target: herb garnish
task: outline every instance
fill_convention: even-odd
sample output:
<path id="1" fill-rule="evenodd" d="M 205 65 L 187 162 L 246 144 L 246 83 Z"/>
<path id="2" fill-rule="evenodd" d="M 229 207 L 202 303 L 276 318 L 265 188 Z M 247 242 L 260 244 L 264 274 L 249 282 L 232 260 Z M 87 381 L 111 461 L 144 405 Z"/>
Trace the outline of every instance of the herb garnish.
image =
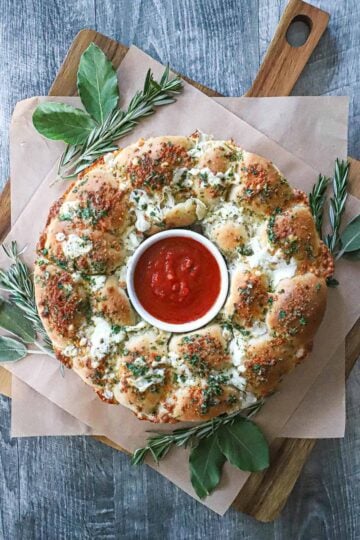
<path id="1" fill-rule="evenodd" d="M 223 464 L 227 461 L 239 469 L 249 471 L 261 471 L 269 466 L 269 450 L 267 442 L 260 429 L 249 418 L 255 414 L 263 405 L 263 401 L 259 401 L 245 410 L 227 415 L 219 416 L 190 428 L 181 428 L 168 433 L 159 433 L 148 438 L 146 446 L 135 450 L 132 459 L 132 463 L 137 465 L 142 463 L 149 453 L 157 464 L 174 446 L 181 447 L 191 447 L 189 462 L 191 482 L 198 496 L 203 498 L 209 495 L 219 483 Z"/>
<path id="2" fill-rule="evenodd" d="M 35 110 L 33 116 L 33 123 L 36 129 L 46 138 L 64 141 L 68 145 L 60 160 L 58 174 L 64 179 L 73 177 L 90 165 L 97 159 L 107 153 L 118 149 L 115 142 L 134 129 L 141 119 L 154 113 L 156 107 L 166 105 L 175 102 L 174 96 L 182 90 L 182 83 L 179 77 L 170 78 L 170 72 L 167 66 L 159 82 L 155 80 L 150 69 L 147 73 L 143 88 L 134 95 L 126 110 L 119 109 L 118 104 L 120 96 L 116 72 L 111 63 L 99 47 L 92 42 L 82 55 L 80 61 L 77 76 L 77 88 L 85 111 L 63 103 L 53 102 L 47 102 L 39 105 Z"/>
<path id="3" fill-rule="evenodd" d="M 325 241 L 331 252 L 334 253 L 339 244 L 339 232 L 341 223 L 341 219 L 344 212 L 347 198 L 347 189 L 349 173 L 349 163 L 344 161 L 340 161 L 337 159 L 335 163 L 335 170 L 332 184 L 333 192 L 333 196 L 330 200 L 329 215 L 332 232 L 326 236 Z"/>
<path id="4" fill-rule="evenodd" d="M 0 299 L 0 327 L 16 336 L 21 342 L 11 338 L 1 338 L 0 362 L 19 360 L 25 356 L 24 350 L 28 353 L 35 352 L 39 355 L 39 351 L 34 351 L 26 348 L 24 344 L 34 344 L 43 353 L 53 356 L 53 350 L 51 342 L 45 330 L 37 310 L 35 300 L 33 279 L 30 270 L 20 258 L 24 250 L 19 251 L 16 242 L 12 242 L 10 246 L 2 245 L 6 254 L 13 263 L 7 271 L 0 269 L 0 288 L 9 294 L 9 303 L 4 299 Z"/>
<path id="5" fill-rule="evenodd" d="M 345 209 L 347 198 L 347 192 L 349 177 L 349 162 L 341 161 L 338 158 L 335 163 L 334 175 L 331 183 L 333 191 L 333 195 L 330 199 L 329 212 L 329 217 L 331 232 L 322 238 L 337 261 L 343 256 L 354 261 L 360 260 L 360 215 L 356 216 L 345 228 L 341 234 L 340 232 L 342 219 Z M 326 190 L 330 180 L 320 174 L 318 180 L 309 196 L 310 206 L 318 230 L 321 236 L 324 207 L 326 195 Z M 335 287 L 340 283 L 332 276 L 326 279 L 328 287 Z"/>
<path id="6" fill-rule="evenodd" d="M 316 184 L 314 184 L 312 191 L 309 195 L 309 200 L 311 211 L 313 215 L 318 233 L 319 233 L 320 237 L 322 236 L 322 229 L 323 217 L 324 205 L 326 197 L 326 192 L 330 179 L 320 173 Z"/>

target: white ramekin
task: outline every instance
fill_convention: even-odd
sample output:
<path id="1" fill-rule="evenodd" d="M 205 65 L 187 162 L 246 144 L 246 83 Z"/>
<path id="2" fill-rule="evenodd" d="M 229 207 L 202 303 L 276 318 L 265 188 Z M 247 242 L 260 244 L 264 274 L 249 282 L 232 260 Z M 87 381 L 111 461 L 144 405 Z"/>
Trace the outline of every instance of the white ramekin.
<path id="1" fill-rule="evenodd" d="M 215 317 L 224 303 L 228 292 L 229 280 L 228 272 L 226 264 L 220 252 L 214 244 L 206 238 L 200 234 L 187 229 L 171 229 L 153 235 L 141 243 L 129 261 L 126 280 L 128 293 L 134 308 L 143 319 L 152 325 L 162 330 L 174 333 L 190 332 L 199 328 L 205 325 Z M 219 294 L 215 302 L 208 312 L 200 318 L 186 323 L 178 324 L 169 323 L 159 320 L 144 309 L 139 300 L 135 291 L 134 282 L 134 271 L 141 255 L 152 245 L 163 239 L 172 237 L 185 237 L 190 238 L 200 243 L 208 249 L 215 258 L 218 264 L 220 272 L 220 289 Z"/>

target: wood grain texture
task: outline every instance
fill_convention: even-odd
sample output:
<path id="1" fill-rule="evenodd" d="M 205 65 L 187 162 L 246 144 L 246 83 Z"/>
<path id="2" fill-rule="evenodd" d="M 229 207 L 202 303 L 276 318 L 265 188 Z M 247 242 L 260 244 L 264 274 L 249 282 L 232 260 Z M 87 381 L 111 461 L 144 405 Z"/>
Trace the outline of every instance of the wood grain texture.
<path id="1" fill-rule="evenodd" d="M 251 515 L 262 521 L 270 521 L 275 519 L 285 504 L 304 464 L 315 443 L 313 440 L 284 440 L 274 442 L 271 449 L 272 456 L 271 467 L 262 474 L 252 475 L 234 503 L 234 507 Z M 81 55 L 91 41 L 97 43 L 111 59 L 116 68 L 126 53 L 126 47 L 117 43 L 103 35 L 92 30 L 82 30 L 76 37 L 50 91 L 52 95 L 60 94 L 71 95 L 76 94 L 76 76 L 78 63 Z M 291 19 L 300 13 L 306 13 L 306 6 L 302 1 L 292 0 L 280 22 L 280 30 L 275 37 L 275 42 L 269 47 L 273 52 L 267 55 L 264 65 L 272 62 L 283 45 L 279 42 L 281 34 L 285 33 Z M 276 82 L 279 93 L 288 93 L 288 83 L 287 70 L 277 72 Z M 298 55 L 292 58 L 292 67 L 298 75 L 304 64 L 302 55 Z M 104 437 L 98 437 L 98 440 L 119 450 L 123 450 L 120 446 Z M 313 8 L 307 11 L 312 13 L 314 28 L 317 14 L 323 18 L 321 13 Z M 270 80 L 268 90 L 271 95 L 273 84 Z M 354 341 L 359 342 L 358 334 L 354 334 Z M 213 91 L 207 89 L 208 95 L 214 95 Z M 202 90 L 201 84 L 196 85 Z"/>
<path id="2" fill-rule="evenodd" d="M 318 443 L 298 482 L 280 519 L 273 524 L 262 525 L 232 510 L 221 520 L 182 493 L 150 469 L 131 469 L 127 457 L 94 441 L 72 444 L 83 438 L 57 439 L 32 439 L 18 442 L 19 449 L 10 443 L 8 433 L 8 403 L 4 397 L 0 400 L 2 424 L 1 429 L 0 458 L 3 466 L 0 475 L 0 500 L 8 502 L 9 506 L 3 510 L 1 503 L 0 537 L 9 538 L 202 538 L 334 538 L 357 538 L 359 531 L 359 452 L 360 442 L 358 420 L 359 365 L 353 371 L 349 384 L 349 418 L 345 441 L 322 441 Z M 89 25 L 128 43 L 133 42 L 164 62 L 168 61 L 175 68 L 227 94 L 240 95 L 250 86 L 286 2 L 273 0 L 246 3 L 188 0 L 181 2 L 139 1 L 131 2 L 131 10 L 127 2 L 70 2 L 65 6 L 59 3 L 32 2 L 31 10 L 27 12 L 23 5 L 6 2 L 3 11 L 10 20 L 15 11 L 20 20 L 16 22 L 32 40 L 41 70 L 33 63 L 34 72 L 29 79 L 30 56 L 24 56 L 25 47 L 19 39 L 6 33 L 1 34 L 0 54 L 19 57 L 21 98 L 38 92 L 40 74 L 41 84 L 52 79 L 62 46 L 64 53 L 77 29 Z M 331 13 L 330 29 L 315 52 L 294 91 L 298 93 L 352 93 L 351 119 L 358 115 L 358 93 L 359 31 L 351 21 L 359 12 L 358 4 L 351 0 L 343 4 L 331 0 L 321 2 L 321 7 Z M 87 519 L 93 514 L 91 502 L 82 497 L 84 478 L 97 474 L 97 494 L 101 515 L 108 515 L 93 532 L 87 526 Z M 30 467 L 34 459 L 55 469 L 49 480 Z M 350 133 L 352 146 L 358 155 L 359 134 L 357 125 Z M 17 490 L 8 473 L 12 469 L 21 479 Z M 44 47 L 50 50 L 49 67 L 44 68 Z M 51 39 L 59 19 L 63 22 L 60 34 Z M 334 45 L 342 49 L 343 57 L 334 56 Z M 66 511 L 55 502 L 58 497 L 66 504 Z M 7 85 L 4 96 L 14 98 Z M 47 516 L 43 511 L 43 500 L 47 500 Z M 77 463 L 70 459 L 72 451 L 76 453 Z M 19 76 L 17 63 L 11 72 Z M 208 44 L 216 46 L 206 55 Z M 8 38 L 12 47 L 3 43 Z"/>
<path id="3" fill-rule="evenodd" d="M 316 47 L 328 24 L 329 17 L 327 13 L 299 0 L 290 0 L 284 12 L 278 25 L 274 36 L 254 81 L 246 96 L 251 97 L 257 97 L 286 96 L 290 94 L 308 60 Z M 292 47 L 287 40 L 287 32 L 292 22 L 298 20 L 306 22 L 310 28 L 310 33 L 305 43 L 300 47 Z"/>

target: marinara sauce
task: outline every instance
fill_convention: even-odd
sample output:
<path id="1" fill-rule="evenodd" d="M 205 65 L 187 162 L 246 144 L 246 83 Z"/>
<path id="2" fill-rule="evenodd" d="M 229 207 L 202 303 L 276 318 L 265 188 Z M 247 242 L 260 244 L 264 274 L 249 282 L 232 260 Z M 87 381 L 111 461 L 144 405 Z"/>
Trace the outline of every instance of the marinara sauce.
<path id="1" fill-rule="evenodd" d="M 139 301 L 142 305 L 151 315 L 164 322 L 175 324 L 181 324 L 196 320 L 206 314 L 216 301 L 220 291 L 221 279 L 219 266 L 215 258 L 207 248 L 197 241 L 191 238 L 178 236 L 162 239 L 150 246 L 140 257 L 134 272 L 134 287 Z"/>

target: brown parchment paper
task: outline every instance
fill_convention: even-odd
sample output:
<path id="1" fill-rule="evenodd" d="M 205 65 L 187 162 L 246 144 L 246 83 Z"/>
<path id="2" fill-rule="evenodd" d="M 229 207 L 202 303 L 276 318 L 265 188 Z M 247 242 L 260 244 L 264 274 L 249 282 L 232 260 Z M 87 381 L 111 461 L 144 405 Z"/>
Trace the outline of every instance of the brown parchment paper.
<path id="1" fill-rule="evenodd" d="M 185 89 L 175 105 L 161 110 L 138 127 L 136 134 L 129 136 L 123 144 L 131 142 L 141 135 L 145 137 L 167 133 L 188 134 L 198 128 L 205 132 L 212 133 L 218 138 L 232 137 L 247 149 L 261 154 L 273 160 L 286 175 L 292 184 L 309 191 L 318 173 L 311 167 L 195 89 L 185 84 Z M 284 425 L 328 362 L 332 354 L 343 341 L 346 334 L 359 315 L 358 299 L 360 290 L 359 272 L 354 265 L 341 261 L 338 266 L 337 275 L 343 285 L 337 290 L 331 291 L 328 308 L 324 322 L 318 334 L 312 356 L 284 381 L 281 391 L 268 401 L 258 418 L 269 438 L 275 436 Z M 69 413 L 130 450 L 144 443 L 146 429 L 154 427 L 145 422 L 139 422 L 130 412 L 120 407 L 111 407 L 99 401 L 95 394 L 88 388 L 72 372 L 66 371 L 66 377 L 62 378 L 55 360 L 38 356 L 32 356 L 9 367 L 10 371 L 30 386 Z M 12 238 L 29 245 L 25 258 L 28 263 L 32 264 L 34 244 L 45 220 L 50 202 L 59 196 L 64 187 L 59 185 L 50 188 L 49 183 L 54 177 L 53 169 L 44 180 L 15 224 L 8 239 Z M 158 75 L 162 68 L 142 52 L 132 48 L 121 66 L 121 80 L 125 102 L 139 85 L 149 65 Z M 219 513 L 224 513 L 246 479 L 247 474 L 226 466 L 221 488 L 206 500 L 205 504 Z M 158 470 L 194 497 L 187 473 L 186 452 L 172 452 Z M 350 197 L 347 219 L 359 211 L 359 202 Z M 38 101 L 37 97 L 27 103 L 33 108 Z M 41 155 L 33 153 L 32 160 L 41 159 Z M 3 256 L 0 260 L 0 266 L 7 266 Z"/>
<path id="2" fill-rule="evenodd" d="M 214 98 L 214 100 L 274 140 L 304 161 L 323 171 L 325 163 L 329 174 L 334 155 L 345 155 L 347 146 L 348 97 L 330 96 L 325 97 L 249 98 Z M 280 435 L 295 438 L 343 437 L 345 425 L 345 412 L 344 347 L 339 347 L 335 354 L 335 358 L 330 369 L 324 369 L 307 393 L 282 430 Z M 11 419 L 12 436 L 92 434 L 92 429 L 62 410 L 21 381 L 13 377 L 12 394 L 13 403 Z M 31 166 L 29 171 L 22 160 L 17 160 L 12 171 L 12 210 L 11 215 L 13 224 L 19 216 L 23 207 L 41 182 L 41 175 L 35 177 Z M 13 117 L 12 126 L 13 131 L 21 130 L 21 142 L 31 153 L 33 146 L 33 131 L 29 109 L 21 107 L 17 116 Z M 46 142 L 44 163 L 41 171 L 55 163 L 60 151 L 59 144 L 49 147 L 47 140 L 41 139 Z M 327 390 L 326 395 L 330 397 L 329 402 L 319 407 L 319 395 L 323 395 L 323 385 Z M 68 103 L 78 107 L 81 103 L 78 97 L 67 98 Z M 338 421 L 334 423 L 334 411 L 336 411 Z M 41 420 L 46 415 L 47 423 Z"/>

